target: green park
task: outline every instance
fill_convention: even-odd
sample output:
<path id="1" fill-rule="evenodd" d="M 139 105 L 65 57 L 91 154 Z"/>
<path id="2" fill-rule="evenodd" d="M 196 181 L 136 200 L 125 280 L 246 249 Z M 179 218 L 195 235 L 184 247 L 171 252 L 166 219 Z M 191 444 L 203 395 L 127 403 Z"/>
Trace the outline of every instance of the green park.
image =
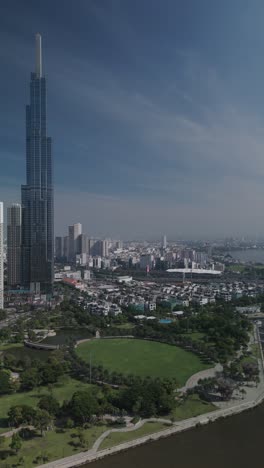
<path id="1" fill-rule="evenodd" d="M 119 372 L 123 374 L 133 374 L 141 377 L 164 378 L 172 378 L 176 380 L 177 385 L 183 386 L 189 377 L 199 371 L 212 367 L 212 364 L 205 363 L 196 355 L 179 347 L 153 341 L 134 339 L 119 338 L 121 339 L 114 339 L 94 340 L 85 342 L 79 345 L 77 349 L 77 355 L 89 363 L 90 359 L 95 365 L 101 365 L 112 372 Z"/>

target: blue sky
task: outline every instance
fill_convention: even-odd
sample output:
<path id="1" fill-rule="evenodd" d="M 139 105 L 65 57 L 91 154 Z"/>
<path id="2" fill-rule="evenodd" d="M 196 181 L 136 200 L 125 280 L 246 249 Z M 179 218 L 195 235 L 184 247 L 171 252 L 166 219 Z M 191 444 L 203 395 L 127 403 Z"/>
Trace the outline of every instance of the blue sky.
<path id="1" fill-rule="evenodd" d="M 52 0 L 40 1 L 2 0 L 0 7 L 1 106 L 0 111 L 0 198 L 7 203 L 19 200 L 21 183 L 25 182 L 25 106 L 29 97 L 29 76 L 34 67 L 34 36 L 36 32 L 42 33 L 45 73 L 48 80 L 48 130 L 53 139 L 55 183 L 56 233 L 63 234 L 68 224 L 82 222 L 87 233 L 96 236 L 110 236 L 126 238 L 154 238 L 166 232 L 169 238 L 192 237 L 218 237 L 224 235 L 264 235 L 264 219 L 262 215 L 264 196 L 264 65 L 264 2 L 256 0 L 132 0 Z"/>

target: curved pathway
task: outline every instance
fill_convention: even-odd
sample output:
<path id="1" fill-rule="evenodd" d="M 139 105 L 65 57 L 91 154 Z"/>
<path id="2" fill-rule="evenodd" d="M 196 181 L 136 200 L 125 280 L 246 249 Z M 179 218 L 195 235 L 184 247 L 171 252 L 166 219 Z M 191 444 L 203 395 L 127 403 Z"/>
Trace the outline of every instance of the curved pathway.
<path id="1" fill-rule="evenodd" d="M 187 390 L 192 388 L 195 387 L 200 379 L 203 379 L 215 377 L 217 373 L 222 371 L 223 369 L 222 365 L 218 363 L 215 367 L 203 370 L 198 372 L 190 377 L 185 384 L 185 386 L 177 390 L 181 392 L 186 392 Z"/>
<path id="2" fill-rule="evenodd" d="M 146 422 L 159 422 L 172 425 L 172 423 L 169 419 L 155 418 L 150 418 L 148 419 L 143 419 L 139 421 L 134 426 L 130 427 L 123 428 L 117 429 L 112 429 L 108 430 L 101 435 L 95 442 L 91 450 L 95 451 L 96 453 L 101 444 L 111 433 L 120 432 L 131 432 L 136 430 L 143 426 Z"/>

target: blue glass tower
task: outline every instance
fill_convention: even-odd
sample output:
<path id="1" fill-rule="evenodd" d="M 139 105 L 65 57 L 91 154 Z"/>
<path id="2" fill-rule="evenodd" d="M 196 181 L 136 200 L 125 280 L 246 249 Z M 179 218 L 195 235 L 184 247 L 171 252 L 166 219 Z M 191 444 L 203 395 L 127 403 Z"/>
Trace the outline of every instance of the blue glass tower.
<path id="1" fill-rule="evenodd" d="M 30 104 L 26 106 L 26 185 L 22 185 L 21 190 L 22 212 L 21 274 L 23 286 L 35 293 L 52 294 L 53 288 L 54 253 L 54 219 L 53 196 L 53 178 L 51 138 L 46 135 L 46 79 L 42 75 L 42 61 L 41 36 L 36 34 L 36 65 L 35 72 L 31 73 L 30 92 Z"/>

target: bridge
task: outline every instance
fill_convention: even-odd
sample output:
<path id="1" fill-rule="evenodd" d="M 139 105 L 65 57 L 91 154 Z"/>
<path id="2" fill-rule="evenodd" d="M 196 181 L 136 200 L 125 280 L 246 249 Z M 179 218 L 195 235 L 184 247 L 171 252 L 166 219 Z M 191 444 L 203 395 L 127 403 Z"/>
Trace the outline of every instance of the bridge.
<path id="1" fill-rule="evenodd" d="M 24 346 L 34 349 L 43 350 L 54 350 L 59 349 L 59 345 L 44 344 L 40 343 L 36 343 L 24 340 Z"/>

